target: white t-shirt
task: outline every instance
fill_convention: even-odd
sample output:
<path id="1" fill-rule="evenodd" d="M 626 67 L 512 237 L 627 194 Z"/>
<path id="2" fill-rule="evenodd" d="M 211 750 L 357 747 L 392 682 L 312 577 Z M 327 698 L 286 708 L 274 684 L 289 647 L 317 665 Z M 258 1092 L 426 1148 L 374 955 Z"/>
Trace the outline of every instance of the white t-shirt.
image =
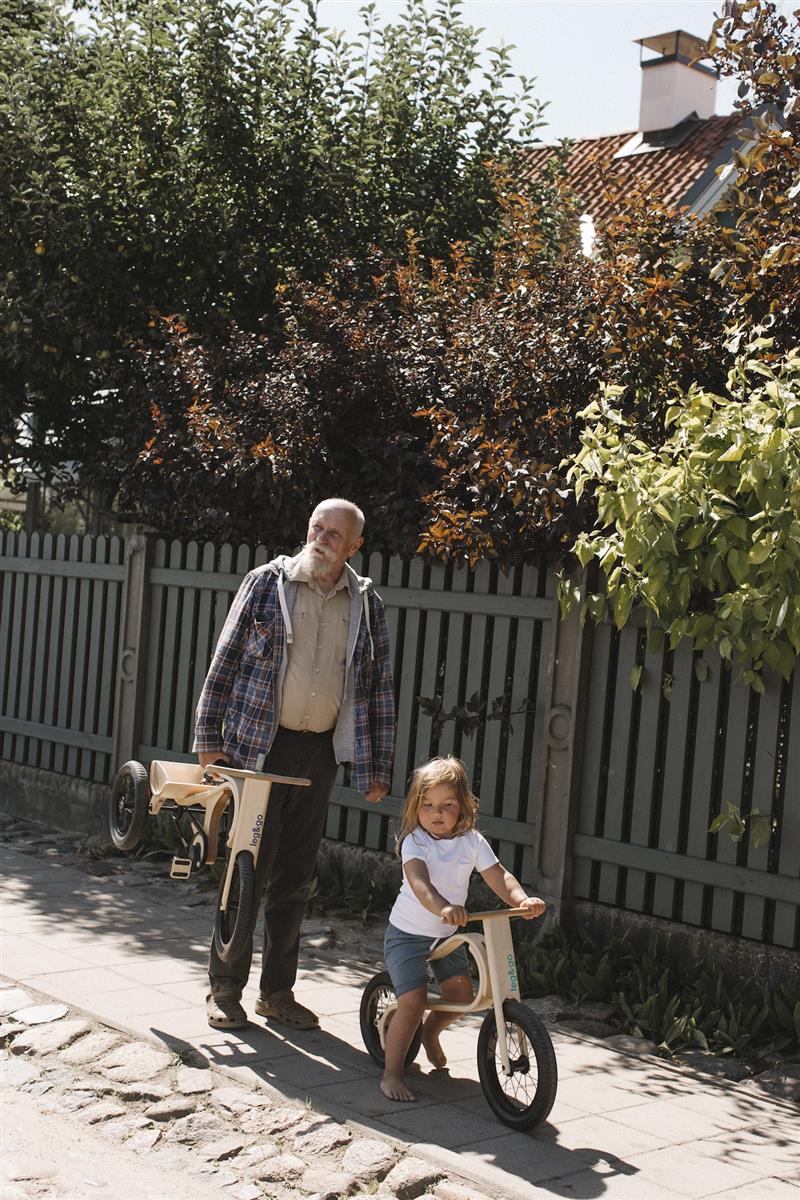
<path id="1" fill-rule="evenodd" d="M 433 838 L 419 826 L 404 838 L 401 847 L 401 860 L 403 865 L 414 858 L 425 862 L 432 885 L 452 905 L 464 905 L 467 897 L 469 881 L 473 870 L 485 871 L 499 861 L 486 839 L 475 829 L 448 839 Z M 404 873 L 400 891 L 389 916 L 389 922 L 396 928 L 406 932 L 436 939 L 455 932 L 455 927 L 441 920 L 421 904 L 415 895 Z"/>

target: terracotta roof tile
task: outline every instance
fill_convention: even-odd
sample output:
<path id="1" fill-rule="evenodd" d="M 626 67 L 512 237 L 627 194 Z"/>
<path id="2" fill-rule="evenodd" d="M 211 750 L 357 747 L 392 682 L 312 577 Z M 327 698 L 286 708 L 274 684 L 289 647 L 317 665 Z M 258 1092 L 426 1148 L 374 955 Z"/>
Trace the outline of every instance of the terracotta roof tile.
<path id="1" fill-rule="evenodd" d="M 698 121 L 678 146 L 629 155 L 618 159 L 613 158 L 636 134 L 627 133 L 577 140 L 571 150 L 567 171 L 570 184 L 581 199 L 583 210 L 590 213 L 596 225 L 613 215 L 619 206 L 608 193 L 603 178 L 603 168 L 616 182 L 644 184 L 669 205 L 679 206 L 689 190 L 743 123 L 742 115 L 735 113 Z M 525 152 L 521 174 L 524 181 L 534 181 L 541 176 L 548 160 L 554 152 L 552 146 L 533 146 Z"/>

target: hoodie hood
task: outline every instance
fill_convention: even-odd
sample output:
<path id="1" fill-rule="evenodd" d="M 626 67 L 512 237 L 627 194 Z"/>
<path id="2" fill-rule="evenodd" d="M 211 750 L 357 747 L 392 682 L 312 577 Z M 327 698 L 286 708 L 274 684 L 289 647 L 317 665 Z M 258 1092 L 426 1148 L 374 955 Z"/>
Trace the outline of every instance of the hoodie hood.
<path id="1" fill-rule="evenodd" d="M 286 584 L 294 585 L 292 571 L 298 556 L 281 555 L 268 562 L 264 570 L 277 576 L 278 597 L 285 628 L 287 645 L 293 644 L 293 631 L 289 604 L 286 597 Z M 374 659 L 374 643 L 371 626 L 368 597 L 368 592 L 373 589 L 372 580 L 368 577 L 361 576 L 346 562 L 344 567 L 351 603 L 351 612 L 354 601 L 363 607 L 363 615 L 370 647 L 370 657 Z M 355 637 L 349 639 L 347 662 L 349 667 L 355 645 Z M 354 630 L 357 634 L 357 622 Z"/>

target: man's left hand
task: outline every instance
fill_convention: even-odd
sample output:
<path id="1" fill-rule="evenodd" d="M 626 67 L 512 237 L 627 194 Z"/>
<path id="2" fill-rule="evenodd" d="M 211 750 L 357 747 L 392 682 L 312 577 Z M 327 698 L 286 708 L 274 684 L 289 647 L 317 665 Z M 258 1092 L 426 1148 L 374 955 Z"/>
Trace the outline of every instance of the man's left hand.
<path id="1" fill-rule="evenodd" d="M 378 803 L 387 793 L 389 789 L 387 785 L 380 783 L 374 783 L 370 789 L 364 795 L 364 799 L 372 803 Z"/>

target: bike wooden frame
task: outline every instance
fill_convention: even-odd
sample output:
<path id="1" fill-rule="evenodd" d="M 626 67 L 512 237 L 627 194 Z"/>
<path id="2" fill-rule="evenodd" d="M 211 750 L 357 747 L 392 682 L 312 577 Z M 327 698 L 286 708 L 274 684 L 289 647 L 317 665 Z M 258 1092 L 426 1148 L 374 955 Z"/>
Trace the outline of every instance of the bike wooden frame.
<path id="1" fill-rule="evenodd" d="M 150 815 L 156 814 L 168 800 L 181 807 L 200 806 L 204 810 L 203 831 L 206 842 L 204 863 L 210 864 L 216 861 L 221 819 L 229 804 L 233 802 L 233 813 L 226 845 L 229 850 L 225 881 L 219 907 L 226 912 L 233 865 L 239 852 L 245 850 L 251 854 L 255 865 L 258 859 L 272 784 L 276 783 L 291 786 L 309 786 L 311 782 L 308 778 L 286 776 L 235 768 L 224 763 L 211 764 L 205 768 L 197 764 L 153 760 L 150 767 Z M 192 860 L 173 857 L 170 874 L 174 878 L 187 878 L 192 869 Z M 220 779 L 219 783 L 208 782 L 209 774 Z"/>
<path id="2" fill-rule="evenodd" d="M 444 1011 L 465 1014 L 493 1008 L 496 1017 L 498 1050 L 503 1071 L 507 1076 L 511 1074 L 503 1006 L 505 1000 L 521 1000 L 516 962 L 510 927 L 510 918 L 526 914 L 527 910 L 518 908 L 486 911 L 468 914 L 468 922 L 483 922 L 484 933 L 458 932 L 439 943 L 428 956 L 429 962 L 445 957 L 461 945 L 466 945 L 476 964 L 478 971 L 478 982 L 475 996 L 469 1004 L 448 1003 L 429 995 L 426 1000 L 425 1010 Z M 389 1003 L 376 1023 L 382 1044 L 385 1048 L 385 1029 L 397 1006 L 395 1002 Z"/>

